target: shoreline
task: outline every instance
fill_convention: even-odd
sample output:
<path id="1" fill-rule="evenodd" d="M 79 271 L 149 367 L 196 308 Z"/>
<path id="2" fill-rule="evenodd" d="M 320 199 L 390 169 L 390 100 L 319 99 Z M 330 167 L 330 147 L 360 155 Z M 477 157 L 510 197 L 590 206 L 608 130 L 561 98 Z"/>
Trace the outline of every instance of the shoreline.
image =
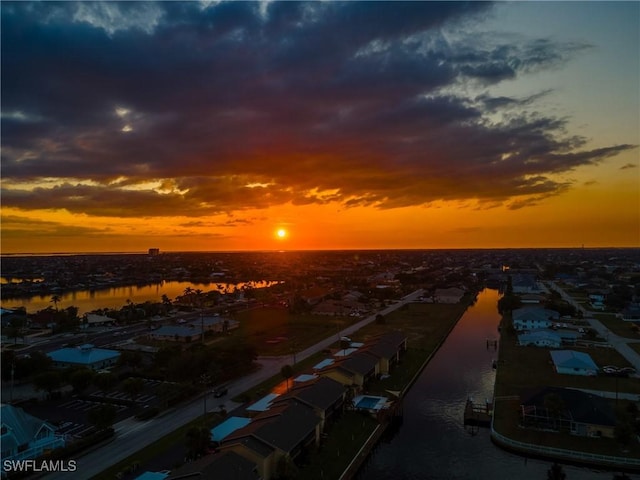
<path id="1" fill-rule="evenodd" d="M 490 438 L 493 444 L 506 451 L 528 458 L 535 458 L 544 460 L 561 462 L 571 465 L 589 468 L 600 469 L 613 472 L 640 473 L 640 458 L 633 456 L 619 456 L 599 454 L 581 450 L 575 450 L 568 448 L 554 447 L 543 444 L 537 444 L 519 440 L 499 431 L 496 423 L 497 411 L 502 408 L 509 408 L 501 405 L 506 402 L 496 400 L 506 400 L 510 395 L 504 396 L 504 391 L 500 397 L 495 393 L 500 383 L 499 378 L 501 367 L 499 366 L 494 385 L 493 413 L 491 418 L 490 433 Z M 500 331 L 500 348 L 498 358 L 498 363 L 504 365 L 511 363 L 513 358 L 503 358 L 503 342 L 509 342 L 505 337 L 505 331 L 504 327 Z M 500 325 L 505 321 L 505 316 L 503 315 Z M 509 422 L 503 419 L 503 428 L 505 428 L 504 422 Z"/>
<path id="2" fill-rule="evenodd" d="M 358 473 L 370 456 L 372 452 L 387 431 L 394 423 L 393 416 L 392 419 L 379 424 L 371 435 L 357 453 L 339 478 L 339 480 L 352 480 Z M 395 405 L 394 410 L 402 409 L 402 404 L 404 397 L 410 390 L 432 359 L 442 346 L 465 313 L 472 304 L 481 290 L 474 291 L 473 296 L 466 300 L 467 304 L 465 308 L 452 323 L 450 327 L 437 344 L 427 356 L 416 372 L 407 384 L 401 390 Z"/>

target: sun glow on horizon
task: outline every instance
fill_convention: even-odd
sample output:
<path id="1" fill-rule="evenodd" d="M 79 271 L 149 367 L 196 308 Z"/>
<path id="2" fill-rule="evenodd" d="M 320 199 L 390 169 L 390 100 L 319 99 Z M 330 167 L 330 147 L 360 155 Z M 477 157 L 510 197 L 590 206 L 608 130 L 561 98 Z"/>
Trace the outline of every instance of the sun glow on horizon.
<path id="1" fill-rule="evenodd" d="M 281 228 L 277 230 L 276 233 L 277 238 L 281 239 L 285 239 L 288 235 L 288 233 L 285 229 Z"/>

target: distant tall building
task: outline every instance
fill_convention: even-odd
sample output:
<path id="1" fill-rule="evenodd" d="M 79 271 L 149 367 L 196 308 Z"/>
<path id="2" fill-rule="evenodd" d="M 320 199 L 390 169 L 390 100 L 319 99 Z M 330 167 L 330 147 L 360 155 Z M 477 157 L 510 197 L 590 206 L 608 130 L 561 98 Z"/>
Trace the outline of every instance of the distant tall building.
<path id="1" fill-rule="evenodd" d="M 150 255 L 159 255 L 160 251 L 160 249 L 158 248 L 149 248 L 148 253 Z"/>

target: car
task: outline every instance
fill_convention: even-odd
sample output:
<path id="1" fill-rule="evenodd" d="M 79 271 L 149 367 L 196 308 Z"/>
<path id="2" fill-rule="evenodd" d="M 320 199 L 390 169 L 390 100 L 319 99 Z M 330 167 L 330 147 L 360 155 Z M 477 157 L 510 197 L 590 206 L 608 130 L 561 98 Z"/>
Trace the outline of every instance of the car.
<path id="1" fill-rule="evenodd" d="M 213 391 L 215 399 L 216 398 L 219 398 L 227 394 L 228 393 L 228 389 L 225 387 L 221 387 Z"/>

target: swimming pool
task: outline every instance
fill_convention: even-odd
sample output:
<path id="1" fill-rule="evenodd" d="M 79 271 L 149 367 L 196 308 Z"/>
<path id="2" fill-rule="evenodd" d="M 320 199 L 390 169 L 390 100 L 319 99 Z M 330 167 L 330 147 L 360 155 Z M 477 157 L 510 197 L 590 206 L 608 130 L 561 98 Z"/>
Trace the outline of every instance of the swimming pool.
<path id="1" fill-rule="evenodd" d="M 356 408 L 361 409 L 374 410 L 378 410 L 386 403 L 387 397 L 371 396 L 361 396 L 354 399 L 354 404 Z"/>

